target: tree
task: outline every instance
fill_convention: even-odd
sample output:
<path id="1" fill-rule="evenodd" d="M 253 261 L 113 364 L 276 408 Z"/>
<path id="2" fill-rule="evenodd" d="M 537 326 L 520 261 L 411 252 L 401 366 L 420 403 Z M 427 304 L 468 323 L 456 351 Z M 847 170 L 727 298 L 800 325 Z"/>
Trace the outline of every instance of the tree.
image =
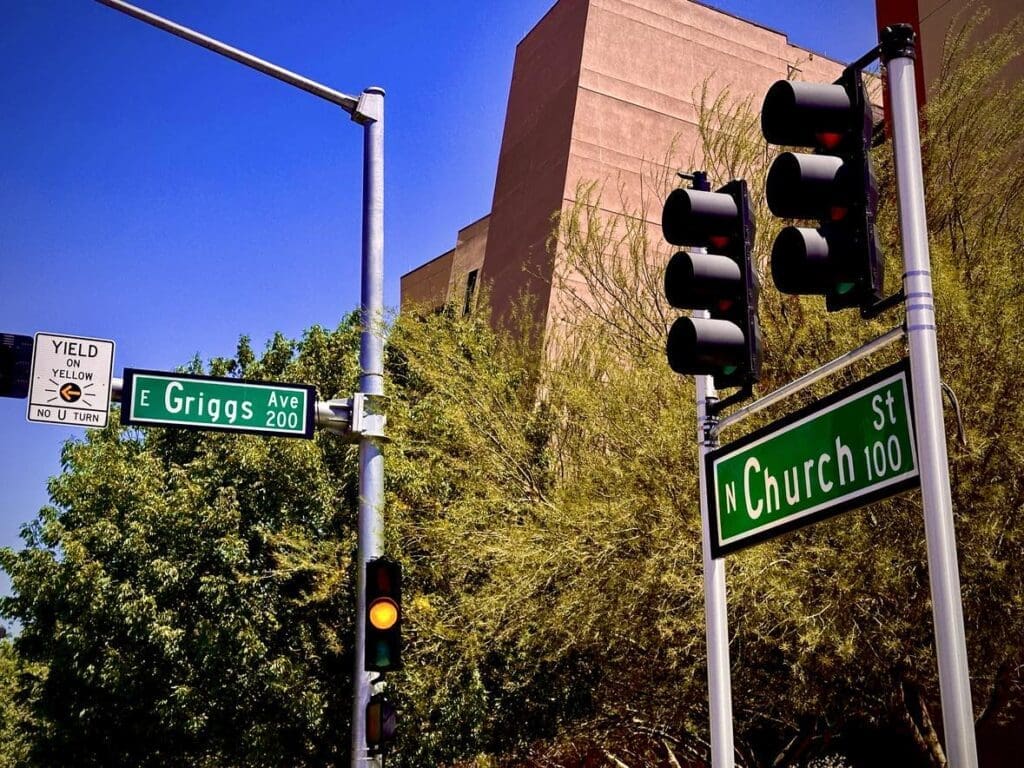
<path id="1" fill-rule="evenodd" d="M 348 447 L 310 442 L 171 430 L 122 431 L 116 424 L 65 445 L 62 474 L 49 485 L 53 504 L 23 531 L 25 549 L 0 551 L 0 562 L 11 577 L 14 596 L 3 600 L 3 613 L 23 624 L 14 646 L 26 667 L 23 685 L 32 717 L 24 727 L 33 766 L 66 765 L 70 756 L 81 766 L 192 764 L 213 766 L 332 765 L 346 752 L 348 706 L 338 692 L 349 687 L 351 660 L 351 579 L 353 463 Z M 235 360 L 214 360 L 213 373 L 311 381 L 330 397 L 352 386 L 356 332 L 351 320 L 332 335 L 316 327 L 308 333 L 296 358 L 295 345 L 278 336 L 258 360 L 243 338 Z"/>
<path id="2" fill-rule="evenodd" d="M 1021 496 L 1020 446 L 1024 444 L 1021 404 L 1012 394 L 1021 378 L 1023 284 L 1014 256 L 1022 241 L 1020 158 L 1024 145 L 1019 131 L 1024 85 L 1002 83 L 999 72 L 1020 51 L 1024 22 L 1019 21 L 975 47 L 971 38 L 977 19 L 949 38 L 943 72 L 926 114 L 925 151 L 928 205 L 944 379 L 960 399 L 961 424 L 949 411 L 948 432 L 963 437 L 950 453 L 971 663 L 983 741 L 998 720 L 1019 713 L 1022 626 L 1020 607 Z M 856 734 L 866 729 L 916 747 L 919 758 L 937 766 L 946 762 L 935 726 L 938 702 L 919 497 L 912 493 L 730 557 L 734 692 L 738 743 L 749 764 L 787 764 L 813 753 L 825 741 L 845 736 L 850 755 L 858 755 Z M 650 263 L 667 261 L 667 253 L 652 258 L 657 238 L 644 223 L 651 218 L 643 206 L 618 220 L 604 215 L 594 186 L 583 187 L 553 238 L 567 251 L 563 287 L 577 332 L 593 340 L 601 327 L 632 366 L 637 351 L 662 346 L 665 309 Z M 824 316 L 819 300 L 780 296 L 764 274 L 775 223 L 761 215 L 758 220 L 757 260 L 761 268 L 765 364 L 761 389 L 765 392 L 887 329 L 884 320 L 866 324 L 847 315 Z M 722 183 L 734 174 L 748 179 L 758 201 L 771 158 L 757 131 L 753 105 L 722 96 L 710 101 L 705 91 L 700 123 L 705 156 L 693 167 L 724 170 L 713 182 Z M 888 285 L 898 283 L 899 265 L 894 196 L 888 195 L 880 217 L 888 257 Z M 890 353 L 813 390 L 810 398 L 848 382 L 894 358 Z M 892 168 L 884 153 L 878 153 L 883 191 L 893 189 Z M 679 712 L 663 721 L 686 724 L 686 715 Z"/>
<path id="3" fill-rule="evenodd" d="M 10 640 L 0 636 L 0 768 L 13 768 L 24 764 L 27 759 L 28 745 L 21 728 L 28 717 L 22 702 L 20 677 L 22 673 L 23 665 L 14 650 Z"/>

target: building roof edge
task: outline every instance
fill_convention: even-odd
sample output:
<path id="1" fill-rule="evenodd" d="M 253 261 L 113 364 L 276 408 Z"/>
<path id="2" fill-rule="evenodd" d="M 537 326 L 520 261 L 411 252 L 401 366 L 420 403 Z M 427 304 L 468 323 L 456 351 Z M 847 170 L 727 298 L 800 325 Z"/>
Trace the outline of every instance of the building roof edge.
<path id="1" fill-rule="evenodd" d="M 400 280 L 424 268 L 445 257 L 453 255 L 456 249 L 454 247 L 417 266 L 400 276 Z"/>
<path id="2" fill-rule="evenodd" d="M 787 33 L 763 23 L 753 20 L 741 15 L 722 9 L 702 0 L 687 0 L 694 4 L 736 19 L 779 35 L 783 37 L 788 45 L 795 47 L 843 66 L 847 66 L 848 62 L 835 58 L 815 49 L 793 43 Z"/>
<path id="3" fill-rule="evenodd" d="M 849 62 L 835 58 L 816 49 L 793 43 L 787 33 L 763 23 L 730 11 L 725 10 L 703 0 L 686 0 L 694 4 L 752 25 L 783 37 L 787 44 L 828 60 L 845 67 Z M 547 17 L 562 0 L 555 0 L 541 17 L 526 33 L 516 45 L 517 52 L 519 47 L 543 22 Z"/>

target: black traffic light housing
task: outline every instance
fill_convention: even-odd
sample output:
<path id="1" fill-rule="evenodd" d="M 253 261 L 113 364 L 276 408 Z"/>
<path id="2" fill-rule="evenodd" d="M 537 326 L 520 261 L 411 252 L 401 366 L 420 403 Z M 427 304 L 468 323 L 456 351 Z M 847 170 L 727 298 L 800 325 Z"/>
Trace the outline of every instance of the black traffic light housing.
<path id="1" fill-rule="evenodd" d="M 30 386 L 31 365 L 34 342 L 33 337 L 29 336 L 1 333 L 0 338 L 0 397 L 6 397 L 23 399 L 28 396 Z"/>
<path id="2" fill-rule="evenodd" d="M 365 728 L 366 742 L 370 756 L 381 754 L 394 740 L 397 730 L 397 709 L 384 698 L 383 694 L 375 694 L 370 699 L 366 707 Z"/>
<path id="3" fill-rule="evenodd" d="M 401 668 L 401 629 L 402 619 L 401 596 L 401 568 L 398 562 L 384 558 L 377 558 L 366 563 L 366 604 L 364 667 L 366 671 L 388 672 Z"/>
<path id="4" fill-rule="evenodd" d="M 779 80 L 767 91 L 761 114 L 762 132 L 768 143 L 816 149 L 814 154 L 784 152 L 773 161 L 766 183 L 767 203 L 774 216 L 817 221 L 816 228 L 789 226 L 781 231 L 772 247 L 771 268 L 776 288 L 788 294 L 824 295 L 828 312 L 856 306 L 865 314 L 882 299 L 883 279 L 881 252 L 874 226 L 879 195 L 869 153 L 875 127 L 860 68 L 848 67 L 833 85 Z"/>
<path id="5" fill-rule="evenodd" d="M 669 364 L 676 373 L 692 375 L 713 375 L 716 388 L 749 386 L 760 378 L 761 342 L 757 314 L 759 286 L 752 259 L 755 228 L 746 180 L 733 180 L 714 192 L 708 191 L 706 183 L 697 183 L 693 189 L 680 188 L 673 191 L 664 203 L 662 225 L 664 238 L 673 245 L 703 249 L 707 253 L 679 251 L 670 260 L 665 273 L 665 294 L 670 306 L 681 309 L 702 309 L 709 311 L 710 318 L 683 317 L 676 320 L 669 331 L 666 349 Z M 701 173 L 697 182 L 705 181 Z"/>

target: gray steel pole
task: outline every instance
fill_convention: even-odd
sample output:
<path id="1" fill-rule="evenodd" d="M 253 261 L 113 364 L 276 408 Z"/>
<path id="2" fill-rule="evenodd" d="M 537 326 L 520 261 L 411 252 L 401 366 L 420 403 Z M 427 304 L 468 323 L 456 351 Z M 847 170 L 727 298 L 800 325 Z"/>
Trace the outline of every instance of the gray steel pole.
<path id="1" fill-rule="evenodd" d="M 364 127 L 364 157 L 361 310 L 363 326 L 360 353 L 360 394 L 379 397 L 383 392 L 383 130 L 384 90 L 378 87 L 366 88 L 359 98 L 342 93 L 186 27 L 119 0 L 96 0 L 100 3 L 340 106 Z M 351 737 L 351 766 L 380 767 L 380 759 L 367 756 L 365 715 L 372 688 L 369 674 L 364 670 L 366 561 L 382 555 L 383 457 L 377 439 L 383 432 L 383 418 L 376 418 L 375 435 L 361 434 L 359 442 L 359 501 L 357 525 L 357 581 L 356 642 L 354 653 Z"/>
<path id="2" fill-rule="evenodd" d="M 363 236 L 362 245 L 362 324 L 360 354 L 360 392 L 372 396 L 383 395 L 383 215 L 384 181 L 383 151 L 384 145 L 384 89 L 368 87 L 360 101 L 360 107 L 354 119 L 364 122 Z M 380 759 L 367 756 L 366 733 L 366 707 L 373 692 L 370 675 L 364 668 L 366 597 L 366 562 L 382 555 L 382 512 L 384 497 L 384 463 L 380 446 L 375 438 L 363 434 L 359 441 L 359 502 L 357 539 L 358 559 L 356 631 L 353 687 L 351 745 L 351 767 L 380 766 Z"/>
<path id="3" fill-rule="evenodd" d="M 888 79 L 905 270 L 904 283 L 916 436 L 920 460 L 921 485 L 946 752 L 950 768 L 977 768 L 977 755 L 948 468 L 944 429 L 936 335 L 936 323 L 928 246 L 914 70 L 913 34 L 908 28 L 889 28 L 882 33 L 882 47 Z"/>
<path id="4" fill-rule="evenodd" d="M 706 628 L 707 668 L 712 768 L 734 768 L 734 747 L 726 583 L 725 574 L 725 559 L 713 559 L 711 554 L 710 527 L 708 513 L 708 490 L 704 456 L 718 446 L 714 431 L 705 429 L 708 421 L 707 406 L 709 400 L 718 399 L 711 376 L 696 376 L 696 393 L 701 530 L 704 577 L 704 597 Z M 705 310 L 697 310 L 692 313 L 693 318 L 708 318 L 711 314 Z"/>

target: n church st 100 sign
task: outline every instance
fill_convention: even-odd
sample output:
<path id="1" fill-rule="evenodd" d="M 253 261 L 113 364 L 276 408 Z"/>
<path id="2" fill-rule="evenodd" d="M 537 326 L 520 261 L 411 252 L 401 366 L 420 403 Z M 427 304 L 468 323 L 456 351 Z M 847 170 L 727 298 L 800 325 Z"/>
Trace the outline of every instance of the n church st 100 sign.
<path id="1" fill-rule="evenodd" d="M 810 406 L 707 455 L 707 476 L 712 479 L 709 503 L 712 554 L 715 558 L 822 519 L 895 494 L 920 484 L 913 430 L 908 368 L 905 361 L 877 373 Z"/>

